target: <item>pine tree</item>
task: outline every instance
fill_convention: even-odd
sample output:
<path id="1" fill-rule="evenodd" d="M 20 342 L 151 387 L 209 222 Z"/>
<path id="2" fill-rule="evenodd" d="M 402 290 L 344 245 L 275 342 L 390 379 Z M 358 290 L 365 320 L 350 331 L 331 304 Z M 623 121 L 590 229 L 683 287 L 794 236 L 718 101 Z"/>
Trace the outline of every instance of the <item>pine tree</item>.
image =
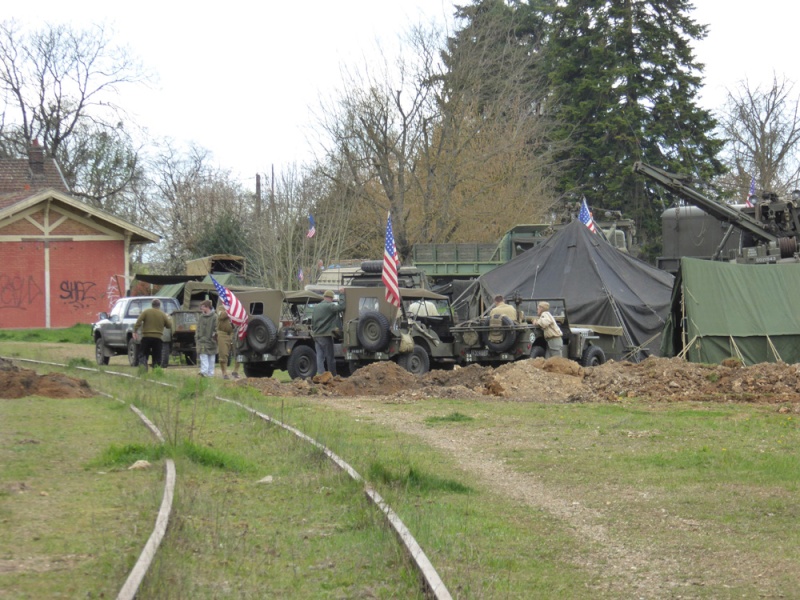
<path id="1" fill-rule="evenodd" d="M 711 114 L 697 105 L 696 96 L 701 84 L 702 65 L 696 62 L 690 42 L 705 37 L 706 27 L 695 22 L 689 14 L 692 5 L 686 0 L 627 0 L 610 2 L 601 0 L 572 0 L 559 3 L 553 15 L 551 32 L 545 46 L 549 75 L 559 120 L 563 123 L 560 134 L 575 144 L 569 154 L 562 157 L 567 163 L 560 184 L 561 192 L 585 195 L 592 206 L 620 210 L 635 218 L 652 254 L 658 249 L 658 222 L 662 206 L 649 200 L 646 193 L 646 182 L 630 170 L 636 160 L 642 160 L 672 171 L 692 173 L 706 182 L 724 170 L 717 156 L 723 142 L 711 136 L 716 124 Z M 519 10 L 538 10 L 527 5 L 520 5 Z"/>

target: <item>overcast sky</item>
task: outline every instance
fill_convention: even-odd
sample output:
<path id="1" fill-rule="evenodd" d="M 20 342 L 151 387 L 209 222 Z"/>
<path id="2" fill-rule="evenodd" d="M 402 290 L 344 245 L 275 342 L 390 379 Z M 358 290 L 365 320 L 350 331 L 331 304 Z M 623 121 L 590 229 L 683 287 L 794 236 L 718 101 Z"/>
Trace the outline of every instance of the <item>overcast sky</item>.
<path id="1" fill-rule="evenodd" d="M 248 188 L 254 188 L 255 173 L 309 160 L 315 109 L 321 96 L 328 96 L 339 82 L 341 64 L 361 64 L 375 49 L 377 40 L 389 48 L 414 22 L 449 22 L 453 4 L 450 0 L 325 0 L 246 2 L 238 0 L 208 4 L 170 0 L 122 3 L 93 0 L 36 0 L 23 8 L 20 2 L 6 15 L 28 22 L 70 22 L 78 28 L 102 21 L 112 25 L 118 36 L 159 78 L 153 88 L 122 97 L 121 102 L 154 137 L 168 136 L 180 142 L 192 141 L 212 152 L 217 166 L 231 170 Z M 694 18 L 710 26 L 708 38 L 697 45 L 698 59 L 706 65 L 706 84 L 701 101 L 706 108 L 720 109 L 727 90 L 746 78 L 753 84 L 770 85 L 774 73 L 798 82 L 796 19 L 800 10 L 794 3 L 764 0 L 746 5 L 731 0 L 696 0 Z M 800 95 L 800 82 L 794 92 Z"/>

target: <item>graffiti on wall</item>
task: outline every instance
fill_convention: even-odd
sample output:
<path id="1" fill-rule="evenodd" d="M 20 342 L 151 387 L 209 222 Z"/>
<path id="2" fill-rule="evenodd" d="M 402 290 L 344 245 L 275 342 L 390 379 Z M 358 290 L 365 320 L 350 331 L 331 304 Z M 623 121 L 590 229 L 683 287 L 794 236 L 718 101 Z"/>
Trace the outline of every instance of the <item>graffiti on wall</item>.
<path id="1" fill-rule="evenodd" d="M 14 275 L 0 274 L 0 309 L 10 309 L 25 310 L 38 298 L 44 294 L 32 275 Z"/>
<path id="2" fill-rule="evenodd" d="M 59 299 L 70 305 L 74 308 L 87 308 L 95 304 L 97 299 L 91 291 L 96 287 L 96 283 L 91 281 L 67 280 L 62 280 L 59 285 L 60 292 Z"/>

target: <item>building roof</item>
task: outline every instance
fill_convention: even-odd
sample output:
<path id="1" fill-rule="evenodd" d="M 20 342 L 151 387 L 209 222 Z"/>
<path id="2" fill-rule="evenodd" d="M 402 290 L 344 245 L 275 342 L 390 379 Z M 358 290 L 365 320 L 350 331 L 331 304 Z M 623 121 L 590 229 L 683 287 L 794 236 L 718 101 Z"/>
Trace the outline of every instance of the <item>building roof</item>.
<path id="1" fill-rule="evenodd" d="M 10 217 L 46 200 L 58 203 L 80 212 L 111 230 L 130 233 L 130 243 L 145 243 L 161 241 L 159 236 L 72 197 L 68 186 L 55 159 L 46 157 L 43 149 L 35 139 L 28 150 L 29 158 L 15 159 L 0 159 L 0 220 Z"/>
<path id="2" fill-rule="evenodd" d="M 160 241 L 160 236 L 137 226 L 125 220 L 98 209 L 72 197 L 66 193 L 53 189 L 45 189 L 32 193 L 10 194 L 0 197 L 0 221 L 13 216 L 43 202 L 52 202 L 63 206 L 80 213 L 86 218 L 90 219 L 107 228 L 113 230 L 130 233 L 130 242 L 134 244 L 141 243 L 154 243 Z"/>
<path id="3" fill-rule="evenodd" d="M 35 142 L 29 149 L 29 158 L 0 159 L 0 201 L 4 207 L 13 202 L 13 197 L 8 196 L 22 194 L 29 195 L 37 191 L 51 188 L 69 194 L 70 190 L 54 158 L 45 158 L 43 148 Z"/>

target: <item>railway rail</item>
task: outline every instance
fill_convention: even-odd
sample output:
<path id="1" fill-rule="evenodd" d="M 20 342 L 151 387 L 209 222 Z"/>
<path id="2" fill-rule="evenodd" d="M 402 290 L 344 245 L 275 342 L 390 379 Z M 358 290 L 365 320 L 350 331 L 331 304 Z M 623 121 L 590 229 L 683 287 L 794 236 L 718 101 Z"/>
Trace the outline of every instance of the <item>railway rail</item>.
<path id="1" fill-rule="evenodd" d="M 280 427 L 323 452 L 329 460 L 355 481 L 364 485 L 365 496 L 383 516 L 419 574 L 423 591 L 427 596 L 436 600 L 452 600 L 452 596 L 424 551 L 397 514 L 382 497 L 353 467 L 323 444 L 298 429 L 238 401 L 214 395 L 215 400 L 233 405 L 268 423 Z M 165 487 L 154 529 L 126 581 L 117 596 L 117 600 L 133 600 L 147 572 L 166 533 L 170 515 L 177 476 L 174 461 L 165 459 Z M 0 357 L 11 361 L 50 366 L 58 368 L 68 368 L 111 376 L 131 378 L 151 384 L 174 388 L 173 384 L 145 379 L 123 372 L 80 366 L 72 366 L 60 363 L 15 357 Z M 164 436 L 139 408 L 128 405 L 161 443 L 165 442 Z"/>

